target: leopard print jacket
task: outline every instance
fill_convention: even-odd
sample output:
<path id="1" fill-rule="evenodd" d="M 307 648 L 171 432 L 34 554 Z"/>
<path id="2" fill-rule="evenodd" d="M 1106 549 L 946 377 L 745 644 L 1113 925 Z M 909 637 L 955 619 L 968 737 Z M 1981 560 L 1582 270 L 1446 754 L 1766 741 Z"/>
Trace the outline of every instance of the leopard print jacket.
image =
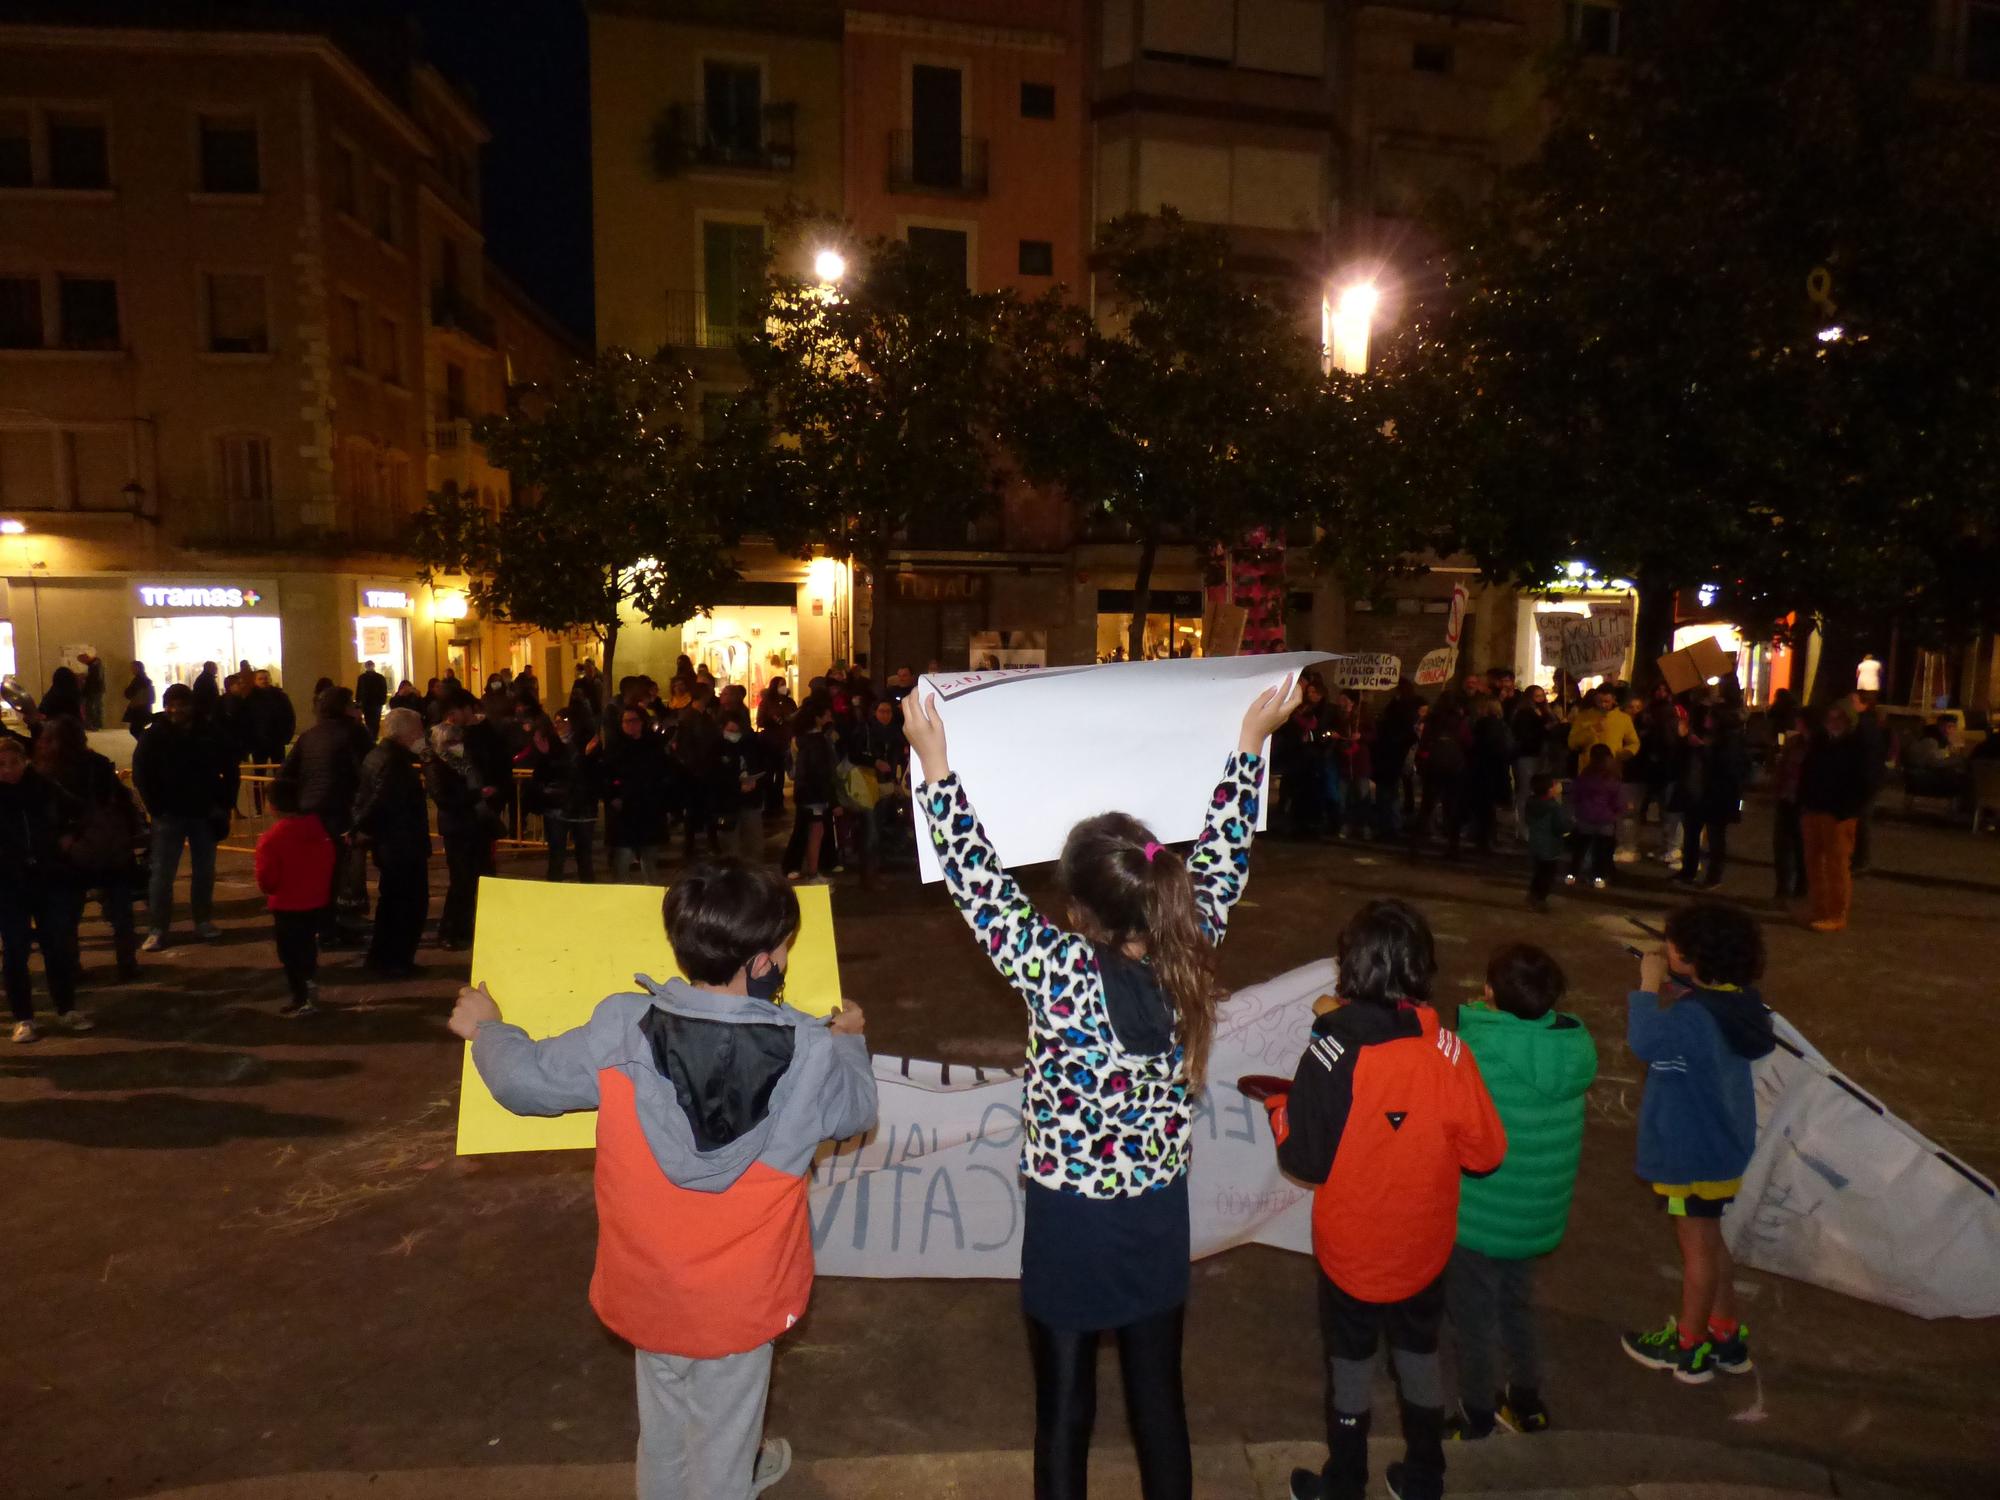
<path id="1" fill-rule="evenodd" d="M 920 783 L 917 792 L 950 896 L 997 969 L 1027 1001 L 1031 1013 L 1024 1100 L 1023 1174 L 1045 1186 L 1097 1199 L 1130 1196 L 1172 1185 L 1189 1167 L 1191 1105 L 1181 1049 L 1150 1058 L 1125 1051 L 1112 1028 L 1093 947 L 1085 938 L 1047 922 L 1003 867 L 955 773 L 934 783 Z M 1263 756 L 1232 754 L 1209 801 L 1204 827 L 1187 861 L 1205 934 L 1217 944 L 1223 937 L 1229 911 L 1243 893 L 1264 770 Z"/>

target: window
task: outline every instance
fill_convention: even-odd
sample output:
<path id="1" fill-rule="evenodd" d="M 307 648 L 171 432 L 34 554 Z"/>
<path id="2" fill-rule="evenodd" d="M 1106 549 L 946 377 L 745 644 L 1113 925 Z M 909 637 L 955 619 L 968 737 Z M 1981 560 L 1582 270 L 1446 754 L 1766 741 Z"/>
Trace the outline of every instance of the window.
<path id="1" fill-rule="evenodd" d="M 958 68 L 913 63 L 910 73 L 911 129 L 909 179 L 916 185 L 957 190 L 966 185 L 966 151 L 963 130 L 964 106 L 964 76 Z"/>
<path id="2" fill-rule="evenodd" d="M 1021 275 L 1053 276 L 1053 249 L 1051 241 L 1022 240 L 1019 244 L 1018 270 Z"/>
<path id="3" fill-rule="evenodd" d="M 703 65 L 703 125 L 706 145 L 721 152 L 754 155 L 762 149 L 763 92 L 761 68 L 751 63 L 705 61 Z"/>
<path id="4" fill-rule="evenodd" d="M 60 345 L 69 349 L 115 350 L 121 347 L 117 286 L 114 279 L 87 276 L 58 276 L 58 294 Z"/>
<path id="5" fill-rule="evenodd" d="M 1020 87 L 1020 113 L 1023 118 L 1054 120 L 1056 113 L 1056 91 L 1054 85 L 1043 83 L 1023 82 Z"/>
<path id="6" fill-rule="evenodd" d="M 1567 10 L 1567 25 L 1569 41 L 1580 51 L 1593 56 L 1616 56 L 1619 50 L 1619 11 L 1615 5 L 1599 3 L 1594 0 L 1570 0 Z"/>
<path id="7" fill-rule="evenodd" d="M 202 115 L 199 120 L 199 162 L 201 191 L 213 194 L 254 194 L 261 190 L 257 128 L 254 118 L 243 116 Z"/>
<path id="8" fill-rule="evenodd" d="M 219 435 L 214 441 L 214 461 L 218 494 L 222 503 L 228 536 L 253 540 L 269 539 L 275 531 L 271 486 L 269 441 L 263 435 L 235 433 Z"/>
<path id="9" fill-rule="evenodd" d="M 705 347 L 728 347 L 737 335 L 754 333 L 763 272 L 764 226 L 708 221 L 703 224 Z"/>
<path id="10" fill-rule="evenodd" d="M 252 273 L 208 273 L 204 278 L 209 352 L 236 354 L 262 354 L 270 351 L 265 277 Z"/>
<path id="11" fill-rule="evenodd" d="M 41 280 L 37 276 L 0 275 L 0 349 L 38 349 L 44 347 L 44 328 Z"/>
<path id="12" fill-rule="evenodd" d="M 34 184 L 31 114 L 26 108 L 0 108 L 0 188 L 24 188 Z"/>
<path id="13" fill-rule="evenodd" d="M 345 144 L 336 143 L 333 150 L 332 183 L 332 198 L 335 210 L 353 217 L 359 217 L 359 162 L 355 151 Z"/>
<path id="14" fill-rule="evenodd" d="M 1968 8 L 1965 28 L 1964 75 L 1968 80 L 1986 83 L 2000 83 L 2000 4 L 1980 3 L 1976 0 Z"/>
<path id="15" fill-rule="evenodd" d="M 49 169 L 48 183 L 51 187 L 69 189 L 106 189 L 110 184 L 106 125 L 101 115 L 70 112 L 53 112 L 47 116 L 46 125 Z"/>
<path id="16" fill-rule="evenodd" d="M 378 372 L 384 382 L 393 385 L 402 385 L 401 345 L 398 323 L 384 314 L 377 319 L 377 348 Z"/>
<path id="17" fill-rule="evenodd" d="M 394 178 L 386 176 L 376 178 L 374 208 L 374 231 L 379 240 L 390 247 L 400 243 L 400 226 L 398 186 Z"/>
<path id="18" fill-rule="evenodd" d="M 359 298 L 343 294 L 336 298 L 334 338 L 336 354 L 342 364 L 352 369 L 365 370 L 364 348 L 365 330 L 363 304 Z"/>
<path id="19" fill-rule="evenodd" d="M 461 270 L 459 250 L 455 240 L 445 238 L 440 243 L 440 283 L 445 292 L 454 298 L 460 289 Z"/>
<path id="20" fill-rule="evenodd" d="M 1412 70 L 1440 74 L 1449 74 L 1453 67 L 1453 49 L 1449 44 L 1439 43 L 1419 42 L 1412 45 Z"/>
<path id="21" fill-rule="evenodd" d="M 445 419 L 453 421 L 462 420 L 468 416 L 466 375 L 464 367 L 456 363 L 448 362 L 445 367 Z"/>
<path id="22" fill-rule="evenodd" d="M 395 540 L 409 512 L 408 498 L 410 463 L 407 454 L 392 449 L 384 456 L 382 464 L 380 534 L 383 540 Z"/>
<path id="23" fill-rule="evenodd" d="M 969 239 L 966 231 L 916 226 L 907 229 L 907 241 L 915 258 L 965 285 L 969 266 Z"/>

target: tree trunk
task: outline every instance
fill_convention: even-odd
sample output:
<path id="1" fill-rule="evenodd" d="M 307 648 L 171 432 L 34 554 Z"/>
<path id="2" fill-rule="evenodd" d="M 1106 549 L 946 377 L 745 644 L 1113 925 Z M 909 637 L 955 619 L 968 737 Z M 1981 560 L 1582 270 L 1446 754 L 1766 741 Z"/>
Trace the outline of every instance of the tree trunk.
<path id="1" fill-rule="evenodd" d="M 1149 528 L 1142 537 L 1132 593 L 1133 612 L 1128 632 L 1128 660 L 1137 661 L 1145 659 L 1145 626 L 1150 607 L 1152 576 L 1157 556 L 1159 541 L 1157 530 Z"/>
<path id="2" fill-rule="evenodd" d="M 871 683 L 878 687 L 886 681 L 889 672 L 888 613 L 887 608 L 888 548 L 886 542 L 871 548 L 866 560 L 870 583 L 871 615 L 868 636 L 868 671 Z M 924 670 L 927 663 L 917 669 Z"/>
<path id="3" fill-rule="evenodd" d="M 601 737 L 604 733 L 604 721 L 612 715 L 616 692 L 615 662 L 619 625 L 615 612 L 603 632 L 604 650 L 601 676 L 604 700 L 598 731 Z"/>
<path id="4" fill-rule="evenodd" d="M 1632 675 L 1634 685 L 1647 689 L 1659 678 L 1658 659 L 1672 651 L 1677 590 L 1642 575 L 1637 580 L 1638 603 L 1634 629 L 1634 663 Z"/>

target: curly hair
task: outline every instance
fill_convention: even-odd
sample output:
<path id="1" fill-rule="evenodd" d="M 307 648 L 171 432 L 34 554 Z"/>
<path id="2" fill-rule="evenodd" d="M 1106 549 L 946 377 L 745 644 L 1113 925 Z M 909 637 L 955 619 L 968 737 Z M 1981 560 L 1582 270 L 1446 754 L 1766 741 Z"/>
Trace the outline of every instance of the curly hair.
<path id="1" fill-rule="evenodd" d="M 1763 975 L 1766 948 L 1758 922 L 1740 907 L 1717 901 L 1699 901 L 1677 909 L 1666 919 L 1665 936 L 1691 966 L 1694 979 L 1706 986 L 1743 986 L 1755 983 Z"/>

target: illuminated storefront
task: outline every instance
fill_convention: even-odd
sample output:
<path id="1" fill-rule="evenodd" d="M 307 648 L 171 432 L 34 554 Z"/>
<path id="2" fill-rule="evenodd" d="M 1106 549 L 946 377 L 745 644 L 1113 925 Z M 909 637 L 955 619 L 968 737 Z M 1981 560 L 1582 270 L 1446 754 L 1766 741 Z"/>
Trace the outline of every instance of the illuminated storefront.
<path id="1" fill-rule="evenodd" d="M 1149 594 L 1143 641 L 1143 660 L 1203 655 L 1204 595 L 1200 589 L 1174 590 L 1152 589 Z M 1098 589 L 1097 594 L 1096 656 L 1099 662 L 1126 660 L 1129 648 L 1129 637 L 1136 601 L 1134 590 Z"/>
<path id="2" fill-rule="evenodd" d="M 278 591 L 274 581 L 176 579 L 140 581 L 132 584 L 132 660 L 144 662 L 155 685 L 162 689 L 170 683 L 193 683 L 206 662 L 215 662 L 222 677 L 234 673 L 245 660 L 255 671 L 270 671 L 274 683 L 283 684 L 283 628 L 277 605 Z"/>
<path id="3" fill-rule="evenodd" d="M 372 661 L 377 671 L 386 678 L 392 693 L 402 682 L 413 679 L 411 620 L 416 605 L 409 587 L 365 580 L 355 585 L 355 612 L 352 618 L 352 658 L 349 675 L 357 674 L 363 664 Z"/>

